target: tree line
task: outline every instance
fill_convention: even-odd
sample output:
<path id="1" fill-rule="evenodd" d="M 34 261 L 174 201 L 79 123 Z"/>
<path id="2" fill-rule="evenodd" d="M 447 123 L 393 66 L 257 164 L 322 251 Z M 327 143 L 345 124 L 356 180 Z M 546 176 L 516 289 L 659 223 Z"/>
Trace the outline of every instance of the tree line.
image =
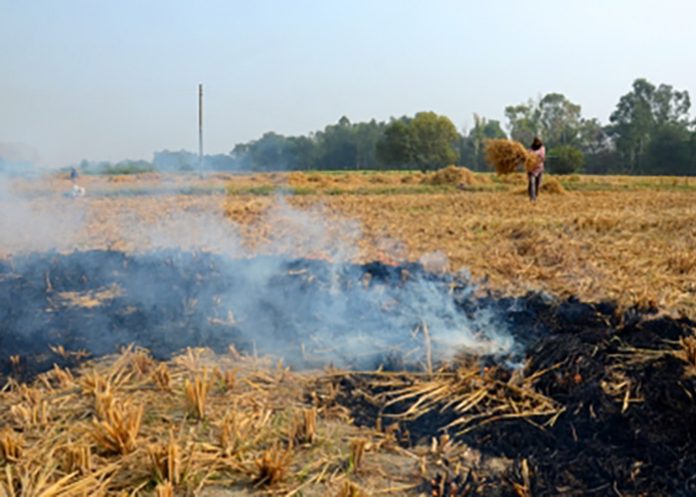
<path id="1" fill-rule="evenodd" d="M 511 138 L 528 145 L 534 136 L 540 136 L 547 147 L 547 168 L 557 173 L 696 175 L 696 122 L 690 118 L 690 99 L 687 91 L 679 91 L 666 84 L 655 85 L 644 79 L 636 79 L 628 93 L 620 98 L 607 124 L 582 116 L 581 107 L 558 92 L 505 108 L 505 130 L 499 121 L 473 114 L 473 126 L 460 132 L 448 117 L 430 111 L 392 119 L 387 122 L 351 122 L 347 117 L 306 136 L 285 136 L 272 132 L 246 143 L 237 144 L 229 154 L 206 156 L 200 166 L 196 154 L 185 151 L 163 151 L 155 153 L 151 168 L 158 170 L 184 170 L 191 169 L 264 171 L 313 169 L 318 170 L 378 169 L 436 169 L 452 164 L 459 164 L 474 170 L 486 170 L 484 146 L 488 138 Z"/>

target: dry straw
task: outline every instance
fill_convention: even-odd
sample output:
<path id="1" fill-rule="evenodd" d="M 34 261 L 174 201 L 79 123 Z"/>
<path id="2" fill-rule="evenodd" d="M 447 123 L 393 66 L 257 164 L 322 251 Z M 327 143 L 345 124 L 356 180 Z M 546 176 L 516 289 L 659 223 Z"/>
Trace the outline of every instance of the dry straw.
<path id="1" fill-rule="evenodd" d="M 440 186 L 444 185 L 459 186 L 471 186 L 477 184 L 478 180 L 472 171 L 471 172 L 468 168 L 451 165 L 447 167 L 426 175 L 421 179 L 421 183 L 424 184 Z"/>
<path id="2" fill-rule="evenodd" d="M 514 172 L 520 165 L 524 165 L 526 171 L 532 171 L 539 165 L 539 156 L 528 151 L 525 146 L 518 142 L 513 140 L 501 139 L 492 139 L 485 142 L 485 152 L 486 160 L 491 167 L 495 169 L 498 174 L 508 174 Z"/>

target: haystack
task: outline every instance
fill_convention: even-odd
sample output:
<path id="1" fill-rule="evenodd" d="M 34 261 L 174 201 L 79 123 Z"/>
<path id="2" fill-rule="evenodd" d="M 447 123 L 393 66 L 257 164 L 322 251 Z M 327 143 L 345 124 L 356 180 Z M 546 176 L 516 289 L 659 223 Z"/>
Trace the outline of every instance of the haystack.
<path id="1" fill-rule="evenodd" d="M 545 177 L 542 182 L 541 189 L 542 192 L 553 194 L 564 194 L 566 191 L 562 184 L 554 177 Z"/>
<path id="2" fill-rule="evenodd" d="M 514 172 L 522 163 L 527 171 L 531 171 L 535 169 L 539 163 L 539 156 L 530 152 L 519 142 L 513 140 L 501 139 L 492 139 L 486 141 L 485 146 L 486 162 L 500 174 L 508 174 Z"/>
<path id="3" fill-rule="evenodd" d="M 432 185 L 451 185 L 456 186 L 463 185 L 470 186 L 477 183 L 477 179 L 473 172 L 466 168 L 451 165 L 447 167 L 426 175 L 422 179 L 420 183 Z"/>

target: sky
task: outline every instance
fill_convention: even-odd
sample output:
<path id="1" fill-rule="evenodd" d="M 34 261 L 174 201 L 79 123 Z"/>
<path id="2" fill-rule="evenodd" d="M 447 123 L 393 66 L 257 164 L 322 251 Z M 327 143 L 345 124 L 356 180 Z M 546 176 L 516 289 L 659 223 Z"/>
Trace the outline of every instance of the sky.
<path id="1" fill-rule="evenodd" d="M 345 114 L 351 121 L 382 120 L 427 110 L 447 115 L 460 130 L 471 126 L 473 113 L 504 121 L 504 107 L 557 91 L 582 106 L 583 116 L 607 121 L 621 95 L 629 92 L 634 79 L 642 77 L 696 94 L 696 30 L 691 26 L 696 15 L 696 2 L 689 0 L 553 0 L 423 1 L 399 0 L 254 0 L 236 1 L 118 0 L 0 0 L 0 153 L 55 167 L 83 160 L 151 159 L 154 150 L 197 150 L 197 85 L 204 84 L 204 144 L 206 153 L 228 153 L 235 144 L 255 139 L 269 130 L 288 135 L 305 134 L 336 122 Z"/>

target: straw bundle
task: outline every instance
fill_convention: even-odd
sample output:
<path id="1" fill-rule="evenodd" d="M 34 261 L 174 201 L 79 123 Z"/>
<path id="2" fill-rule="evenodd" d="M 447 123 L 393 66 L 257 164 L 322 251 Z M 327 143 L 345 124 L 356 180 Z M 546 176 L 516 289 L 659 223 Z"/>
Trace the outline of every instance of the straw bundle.
<path id="1" fill-rule="evenodd" d="M 451 165 L 424 176 L 421 181 L 422 184 L 437 185 L 451 185 L 455 186 L 462 185 L 470 186 L 477 183 L 477 178 L 468 168 Z"/>
<path id="2" fill-rule="evenodd" d="M 520 143 L 514 140 L 500 139 L 492 139 L 486 141 L 485 148 L 486 160 L 490 166 L 494 168 L 498 174 L 508 174 L 514 172 L 522 163 L 528 172 L 534 170 L 538 165 L 540 160 L 538 156 L 530 152 Z"/>
<path id="3" fill-rule="evenodd" d="M 566 191 L 562 184 L 555 178 L 551 177 L 547 177 L 543 182 L 541 188 L 542 192 L 554 194 L 564 194 Z"/>

